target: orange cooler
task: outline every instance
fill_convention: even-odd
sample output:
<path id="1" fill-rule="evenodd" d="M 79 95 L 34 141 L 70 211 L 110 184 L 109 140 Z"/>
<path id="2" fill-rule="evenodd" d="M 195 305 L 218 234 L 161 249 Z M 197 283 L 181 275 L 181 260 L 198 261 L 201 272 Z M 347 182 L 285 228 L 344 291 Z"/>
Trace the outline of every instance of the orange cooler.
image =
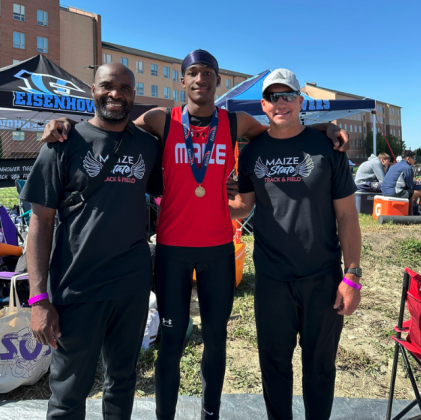
<path id="1" fill-rule="evenodd" d="M 242 242 L 238 244 L 235 244 L 235 252 L 236 274 L 236 286 L 238 287 L 242 279 L 243 275 L 243 271 L 246 252 L 246 245 Z M 194 269 L 193 276 L 193 282 L 196 282 L 196 273 Z"/>
<path id="2" fill-rule="evenodd" d="M 408 216 L 409 203 L 408 199 L 386 196 L 375 195 L 374 199 L 373 208 L 373 218 L 377 220 L 380 215 L 397 216 Z"/>

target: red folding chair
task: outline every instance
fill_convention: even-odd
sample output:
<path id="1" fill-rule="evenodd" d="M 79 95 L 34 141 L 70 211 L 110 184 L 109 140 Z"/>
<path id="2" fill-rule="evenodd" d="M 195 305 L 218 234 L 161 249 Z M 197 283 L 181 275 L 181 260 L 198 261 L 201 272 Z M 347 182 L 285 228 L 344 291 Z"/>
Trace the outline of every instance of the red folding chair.
<path id="1" fill-rule="evenodd" d="M 389 396 L 386 420 L 391 420 L 392 408 L 397 369 L 399 353 L 401 353 L 416 399 L 393 418 L 393 420 L 399 420 L 418 404 L 421 411 L 421 398 L 408 358 L 408 352 L 421 368 L 421 276 L 406 267 L 404 273 L 400 310 L 398 324 L 394 329 L 397 334 L 391 338 L 396 341 Z M 410 320 L 404 321 L 405 301 L 410 315 Z M 421 419 L 420 414 L 412 419 Z M 406 338 L 402 338 L 402 333 L 407 334 Z"/>

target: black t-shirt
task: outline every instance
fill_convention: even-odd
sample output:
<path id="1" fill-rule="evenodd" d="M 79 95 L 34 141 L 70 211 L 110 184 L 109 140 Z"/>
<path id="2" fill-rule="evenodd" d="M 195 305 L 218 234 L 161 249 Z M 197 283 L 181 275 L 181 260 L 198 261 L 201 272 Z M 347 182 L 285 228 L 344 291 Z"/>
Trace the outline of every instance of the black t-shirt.
<path id="1" fill-rule="evenodd" d="M 90 196 L 82 209 L 73 213 L 56 228 L 50 266 L 49 286 L 54 304 L 63 304 L 92 301 L 111 300 L 150 289 L 152 284 L 152 271 L 149 247 L 146 241 L 146 219 L 147 213 L 145 193 L 159 194 L 162 183 L 161 169 L 162 165 L 162 147 L 156 139 L 141 129 L 136 129 L 124 157 L 116 165 L 102 185 Z M 43 146 L 21 194 L 21 199 L 54 209 L 73 191 L 83 191 L 90 178 L 98 174 L 102 164 L 112 152 L 123 133 L 102 130 L 87 122 L 78 124 L 70 131 L 68 142 L 49 144 Z"/>
<path id="2" fill-rule="evenodd" d="M 271 277 L 284 281 L 304 278 L 326 273 L 341 264 L 341 251 L 339 243 L 333 201 L 353 194 L 356 189 L 348 168 L 347 154 L 334 151 L 331 142 L 324 134 L 308 127 L 297 136 L 287 139 L 275 139 L 264 133 L 242 148 L 239 158 L 239 173 L 240 193 L 255 192 L 256 204 L 253 226 L 255 235 L 254 258 L 256 270 Z"/>

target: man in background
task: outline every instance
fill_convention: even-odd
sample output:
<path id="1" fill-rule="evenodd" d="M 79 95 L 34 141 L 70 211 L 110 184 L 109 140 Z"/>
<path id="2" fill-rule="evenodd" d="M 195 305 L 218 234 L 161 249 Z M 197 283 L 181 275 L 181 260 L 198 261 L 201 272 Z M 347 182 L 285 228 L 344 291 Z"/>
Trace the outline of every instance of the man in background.
<path id="1" fill-rule="evenodd" d="M 421 186 L 414 182 L 412 167 L 416 163 L 415 152 L 406 149 L 402 154 L 402 160 L 391 167 L 385 177 L 381 187 L 383 195 L 400 198 L 407 198 L 409 201 L 408 215 L 413 215 L 413 199 L 421 198 Z"/>
<path id="2" fill-rule="evenodd" d="M 362 163 L 359 167 L 356 174 L 355 179 L 355 183 L 358 190 L 366 191 L 371 192 L 381 192 L 381 185 L 388 170 L 390 161 L 390 156 L 385 153 L 380 153 L 377 157 L 373 154 L 369 157 L 367 161 Z"/>

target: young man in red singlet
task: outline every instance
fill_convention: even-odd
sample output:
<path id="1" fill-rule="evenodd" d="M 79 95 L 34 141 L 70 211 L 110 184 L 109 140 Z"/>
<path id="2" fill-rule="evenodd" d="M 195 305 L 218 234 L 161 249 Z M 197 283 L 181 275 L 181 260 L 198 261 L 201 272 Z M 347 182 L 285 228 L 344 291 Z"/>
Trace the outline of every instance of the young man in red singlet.
<path id="1" fill-rule="evenodd" d="M 180 361 L 189 320 L 189 313 L 193 270 L 196 270 L 204 349 L 201 366 L 203 390 L 201 419 L 219 419 L 219 409 L 225 371 L 227 324 L 232 309 L 235 287 L 235 259 L 231 220 L 228 205 L 226 181 L 234 166 L 234 146 L 239 137 L 253 138 L 268 129 L 244 112 L 231 113 L 214 107 L 215 92 L 221 81 L 218 63 L 212 55 L 202 50 L 195 50 L 183 60 L 181 82 L 186 90 L 188 99 L 187 105 L 171 109 L 156 108 L 147 112 L 134 123 L 159 138 L 164 145 L 163 160 L 164 190 L 157 227 L 156 274 L 156 291 L 162 328 L 162 335 L 156 370 L 156 414 L 158 420 L 174 420 L 180 379 Z M 347 150 L 347 143 L 341 147 L 338 139 L 347 135 L 336 126 L 323 124 L 316 127 L 323 131 L 327 130 L 337 149 Z M 46 134 L 63 140 L 55 129 L 62 123 L 55 122 L 47 127 Z M 64 139 L 70 126 L 64 123 L 63 134 Z"/>
<path id="2" fill-rule="evenodd" d="M 188 102 L 186 106 L 168 110 L 161 108 L 150 110 L 135 122 L 146 130 L 162 139 L 164 144 L 163 163 L 164 190 L 157 227 L 156 274 L 156 290 L 159 312 L 162 324 L 162 337 L 156 368 L 156 412 L 158 420 L 174 420 L 180 377 L 180 362 L 188 323 L 193 269 L 197 274 L 197 285 L 204 345 L 201 369 L 203 391 L 201 419 L 218 419 L 226 362 L 227 323 L 232 309 L 235 287 L 235 252 L 225 184 L 235 164 L 234 153 L 235 142 L 242 137 L 253 138 L 267 129 L 249 115 L 243 112 L 231 113 L 214 107 L 215 92 L 221 81 L 217 60 L 206 51 L 196 50 L 189 54 L 182 63 L 182 83 L 187 92 Z"/>

